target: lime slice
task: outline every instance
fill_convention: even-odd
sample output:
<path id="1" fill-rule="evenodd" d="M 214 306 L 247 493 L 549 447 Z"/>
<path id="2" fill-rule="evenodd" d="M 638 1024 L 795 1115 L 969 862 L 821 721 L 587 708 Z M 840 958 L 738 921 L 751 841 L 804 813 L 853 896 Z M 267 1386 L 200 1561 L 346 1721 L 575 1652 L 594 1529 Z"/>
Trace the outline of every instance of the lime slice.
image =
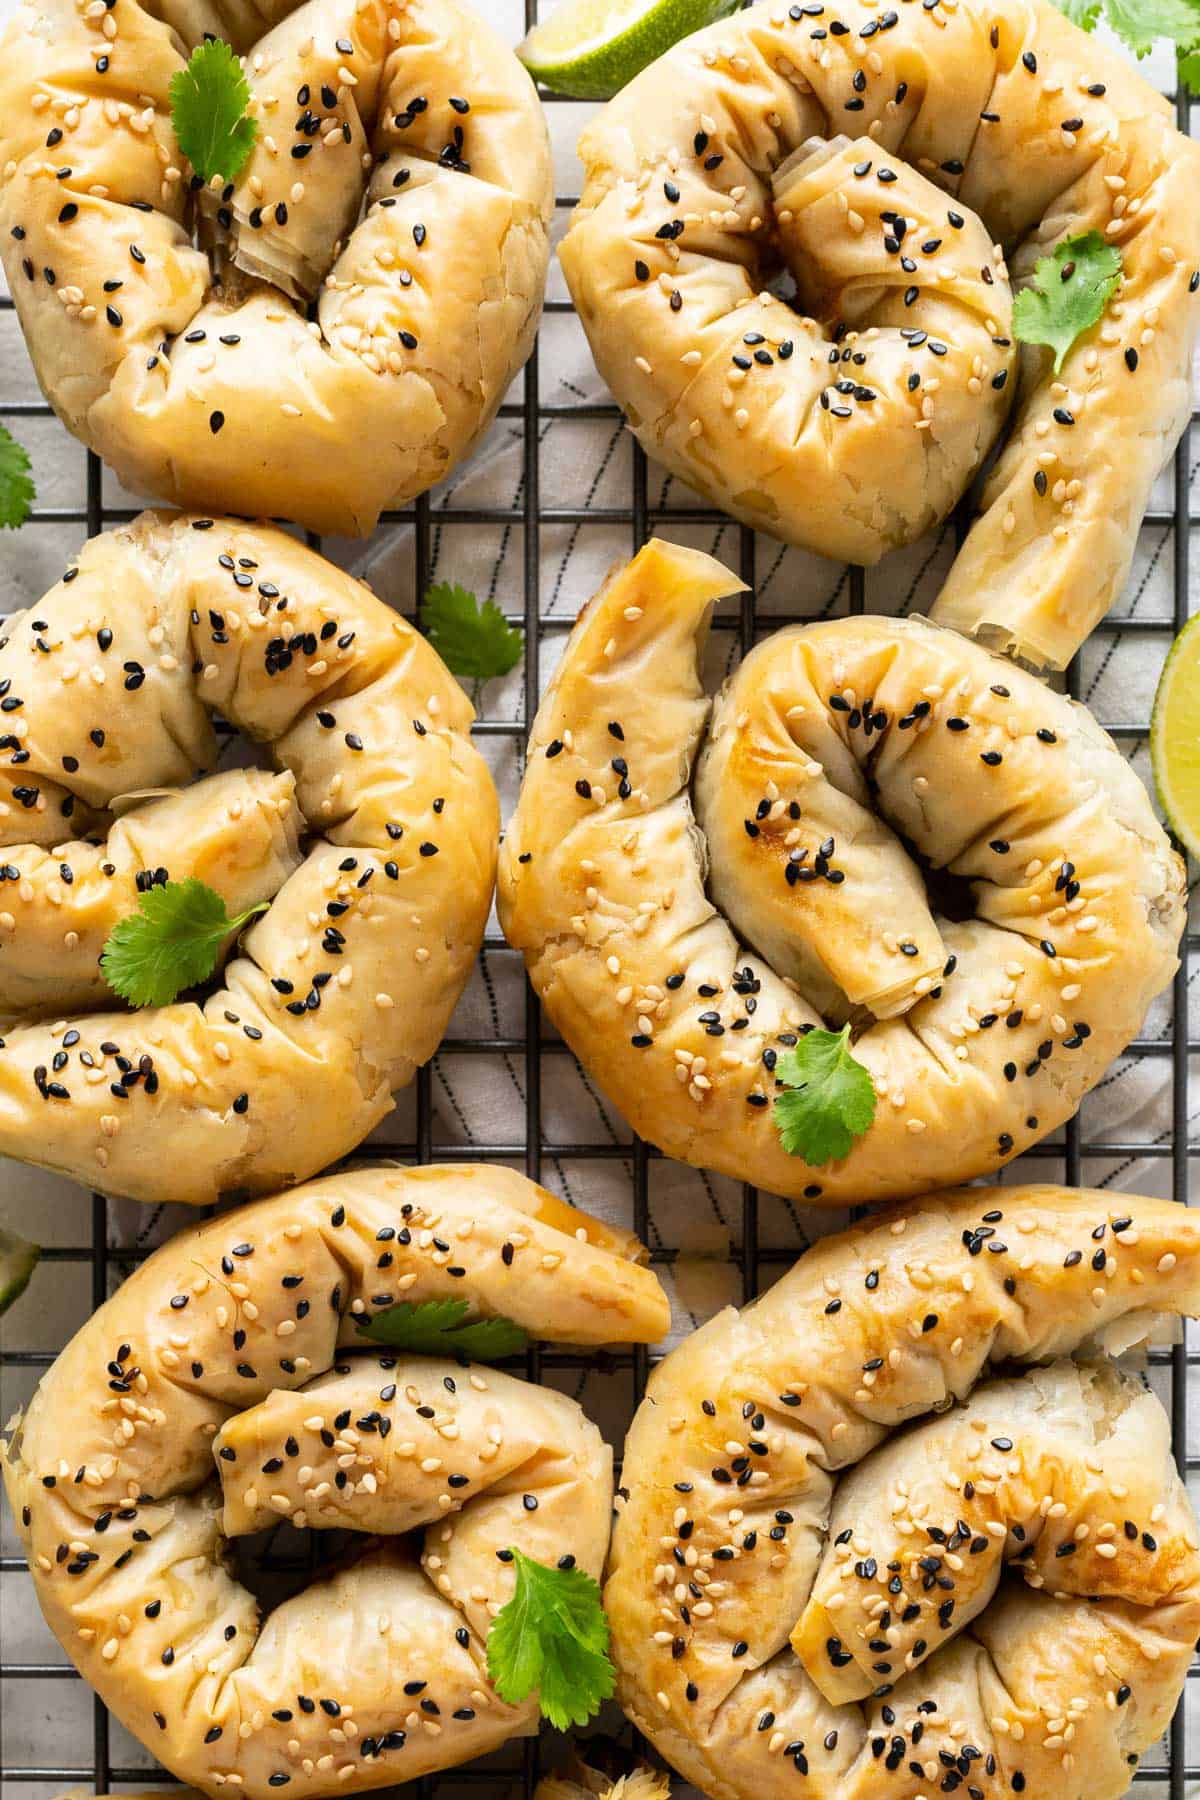
<path id="1" fill-rule="evenodd" d="M 0 1228 L 0 1314 L 4 1313 L 25 1289 L 40 1255 L 39 1247 Z"/>
<path id="2" fill-rule="evenodd" d="M 1172 645 L 1156 691 L 1151 726 L 1151 754 L 1155 785 L 1160 803 L 1174 831 L 1193 856 L 1200 857 L 1200 616 L 1191 619 Z"/>
<path id="3" fill-rule="evenodd" d="M 516 52 L 532 75 L 546 87 L 574 98 L 610 99 L 636 75 L 679 40 L 737 10 L 741 0 L 563 0 L 551 17 L 531 30 Z"/>

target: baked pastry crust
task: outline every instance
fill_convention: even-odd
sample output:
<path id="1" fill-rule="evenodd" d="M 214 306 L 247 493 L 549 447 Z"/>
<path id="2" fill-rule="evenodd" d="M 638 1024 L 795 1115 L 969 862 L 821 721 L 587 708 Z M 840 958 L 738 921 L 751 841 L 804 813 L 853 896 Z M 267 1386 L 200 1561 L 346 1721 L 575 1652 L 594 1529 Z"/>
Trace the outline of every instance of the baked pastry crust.
<path id="1" fill-rule="evenodd" d="M 629 1773 L 615 1778 L 602 1774 L 576 1758 L 564 1773 L 547 1775 L 539 1781 L 533 1800 L 671 1800 L 670 1776 L 644 1766 L 638 1766 Z"/>
<path id="2" fill-rule="evenodd" d="M 727 1308 L 657 1366 L 627 1439 L 605 1597 L 624 1709 L 674 1766 L 713 1800 L 782 1800 L 797 1789 L 828 1800 L 910 1800 L 942 1790 L 948 1770 L 985 1800 L 1020 1792 L 1069 1800 L 1118 1800 L 1140 1755 L 1164 1730 L 1183 1688 L 1200 1618 L 1200 1564 L 1194 1516 L 1171 1456 L 1169 1421 L 1155 1397 L 1108 1362 L 1071 1363 L 1072 1351 L 1140 1340 L 1162 1314 L 1200 1310 L 1200 1221 L 1180 1205 L 1125 1195 L 1047 1186 L 958 1190 L 820 1241 L 777 1285 L 741 1313 Z M 1031 1366 L 1010 1380 L 979 1380 L 999 1361 Z"/>
<path id="3" fill-rule="evenodd" d="M 496 1553 L 515 1545 L 542 1563 L 568 1555 L 598 1578 L 609 1538 L 612 1452 L 572 1398 L 487 1367 L 362 1345 L 356 1323 L 401 1300 L 466 1299 L 477 1316 L 506 1315 L 543 1338 L 572 1344 L 656 1340 L 669 1323 L 669 1306 L 635 1239 L 575 1210 L 508 1169 L 467 1165 L 350 1171 L 206 1222 L 159 1248 L 87 1322 L 47 1373 L 8 1445 L 3 1474 L 42 1609 L 69 1656 L 111 1709 L 171 1772 L 213 1796 L 235 1789 L 259 1800 L 286 1786 L 314 1796 L 385 1786 L 459 1763 L 536 1729 L 537 1704 L 504 1705 L 487 1680 L 485 1646 L 492 1619 L 512 1590 L 511 1568 Z M 282 1520 L 381 1536 L 261 1619 L 254 1598 L 233 1574 L 228 1539 Z M 397 1535 L 425 1527 L 424 1549 L 407 1548 Z"/>
<path id="4" fill-rule="evenodd" d="M 1017 384 L 1007 255 L 1017 284 L 1063 239 L 1095 229 L 1122 251 L 1124 284 L 1099 325 L 1079 338 L 1056 376 L 1046 351 L 1029 351 L 1012 430 L 933 616 L 1039 666 L 1063 667 L 1124 586 L 1152 486 L 1190 414 L 1191 352 L 1200 315 L 1200 213 L 1195 204 L 1200 148 L 1175 130 L 1167 103 L 1120 57 L 1074 27 L 1049 0 L 965 0 L 951 9 L 910 4 L 882 13 L 866 0 L 842 0 L 832 11 L 763 3 L 683 40 L 629 84 L 586 128 L 579 144 L 587 179 L 559 256 L 598 366 L 645 449 L 708 499 L 751 526 L 841 560 L 869 564 L 945 517 L 997 436 Z M 770 291 L 782 267 L 796 280 L 795 308 Z"/>
<path id="5" fill-rule="evenodd" d="M 21 0 L 0 48 L 0 247 L 39 383 L 64 425 L 111 464 L 128 490 L 192 507 L 294 519 L 318 531 L 368 534 L 383 508 L 404 503 L 447 475 L 485 430 L 532 346 L 541 310 L 553 194 L 546 123 L 529 76 L 482 16 L 457 0 L 273 0 L 259 8 L 224 0 L 126 0 L 96 16 L 68 0 Z M 206 33 L 226 39 L 244 56 L 260 138 L 236 182 L 194 190 L 170 120 L 169 82 Z"/>
<path id="6" fill-rule="evenodd" d="M 0 1054 L 0 1151 L 131 1198 L 207 1204 L 226 1194 L 270 1192 L 315 1173 L 355 1147 L 392 1108 L 392 1096 L 436 1050 L 482 940 L 494 879 L 499 810 L 489 772 L 468 738 L 473 712 L 460 687 L 423 637 L 365 587 L 279 530 L 248 523 L 147 512 L 131 525 L 90 540 L 62 583 L 26 613 L 6 620 L 0 660 L 11 803 L 1 813 L 0 1008 L 7 1016 Z M 232 903 L 273 899 L 206 1000 L 124 1013 L 96 977 L 95 958 L 116 918 L 136 905 L 138 883 L 197 872 Z M 100 848 L 68 840 L 82 809 L 101 835 L 117 796 L 186 782 L 216 756 L 211 711 L 269 746 L 280 773 L 223 773 L 117 820 Z"/>
<path id="7" fill-rule="evenodd" d="M 671 1156 L 795 1197 L 834 1205 L 916 1193 L 993 1170 L 1066 1119 L 1136 1032 L 1151 1000 L 1172 978 L 1183 920 L 1183 872 L 1136 776 L 1086 710 L 957 633 L 919 619 L 849 618 L 780 631 L 748 654 L 710 710 L 697 667 L 713 602 L 742 584 L 709 556 L 653 540 L 583 610 L 535 719 L 520 801 L 501 850 L 500 917 L 556 1027 L 637 1131 Z M 879 1099 L 874 1122 L 841 1161 L 818 1170 L 785 1151 L 773 1117 L 775 1056 L 826 1017 L 855 1022 L 854 1056 L 870 1071 Z M 934 915 L 898 831 L 928 863 L 970 883 L 978 916 L 958 924 Z"/>

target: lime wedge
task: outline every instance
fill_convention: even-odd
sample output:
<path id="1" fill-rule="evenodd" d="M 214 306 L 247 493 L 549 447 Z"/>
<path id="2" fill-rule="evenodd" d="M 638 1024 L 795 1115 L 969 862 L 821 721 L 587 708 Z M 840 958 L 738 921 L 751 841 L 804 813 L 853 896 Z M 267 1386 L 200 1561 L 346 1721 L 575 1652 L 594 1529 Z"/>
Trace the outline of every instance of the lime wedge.
<path id="1" fill-rule="evenodd" d="M 0 1314 L 4 1313 L 25 1289 L 40 1255 L 39 1247 L 0 1228 Z"/>
<path id="2" fill-rule="evenodd" d="M 741 0 L 563 0 L 549 19 L 532 29 L 516 52 L 535 79 L 558 93 L 585 99 L 608 99 L 679 40 L 737 10 Z"/>
<path id="3" fill-rule="evenodd" d="M 1173 643 L 1158 684 L 1152 716 L 1150 745 L 1154 778 L 1159 801 L 1178 838 L 1194 856 L 1200 857 L 1200 615 L 1191 619 Z"/>

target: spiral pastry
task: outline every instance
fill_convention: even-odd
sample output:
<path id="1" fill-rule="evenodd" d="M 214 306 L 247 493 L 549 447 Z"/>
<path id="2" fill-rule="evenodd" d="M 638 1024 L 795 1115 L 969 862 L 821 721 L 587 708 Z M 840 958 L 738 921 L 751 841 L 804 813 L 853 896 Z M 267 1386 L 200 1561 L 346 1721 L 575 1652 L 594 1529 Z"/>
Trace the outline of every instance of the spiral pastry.
<path id="1" fill-rule="evenodd" d="M 1017 387 L 1009 268 L 1019 284 L 1059 242 L 1096 230 L 1121 252 L 1122 285 L 1100 322 L 1078 338 L 1058 371 L 1041 349 L 1029 355 L 1010 435 L 933 616 L 1035 664 L 1062 668 L 1122 588 L 1154 480 L 1189 417 L 1191 351 L 1200 317 L 1200 148 L 1174 129 L 1168 105 L 1119 57 L 1070 24 L 1049 0 L 878 6 L 871 0 L 764 1 L 680 42 L 627 86 L 586 129 L 579 145 L 587 180 L 559 256 L 599 368 L 645 448 L 692 487 L 746 523 L 838 559 L 868 564 L 944 519 L 997 437 Z M 772 290 L 782 272 L 794 281 L 794 305 Z"/>
<path id="2" fill-rule="evenodd" d="M 1169 1421 L 1154 1396 L 1107 1361 L 1071 1362 L 1074 1350 L 1143 1338 L 1160 1312 L 1195 1314 L 1200 1305 L 1200 1223 L 1172 1203 L 1079 1189 L 1005 1187 L 952 1192 L 824 1240 L 756 1304 L 719 1314 L 656 1368 L 627 1440 L 606 1595 L 624 1708 L 670 1762 L 714 1800 L 929 1800 L 935 1793 L 1118 1800 L 1181 1696 L 1200 1621 L 1200 1559 L 1195 1518 L 1171 1456 Z M 1025 1372 L 996 1379 L 989 1363 L 1026 1364 Z"/>
<path id="3" fill-rule="evenodd" d="M 0 646 L 0 1016 L 0 1151 L 133 1198 L 207 1204 L 222 1196 L 270 1191 L 313 1174 L 356 1146 L 392 1108 L 392 1096 L 435 1051 L 476 956 L 491 900 L 498 828 L 496 792 L 469 735 L 473 709 L 429 643 L 369 590 L 279 530 L 226 520 L 146 513 L 128 527 L 91 539 L 60 584 L 27 612 L 7 618 Z M 206 998 L 121 1012 L 96 963 L 109 932 L 147 886 L 200 874 L 235 906 L 272 900 Z M 238 770 L 182 786 L 216 759 L 213 711 L 271 749 L 278 774 Z M 112 820 L 108 810 L 120 796 L 165 787 L 181 790 Z"/>
<path id="4" fill-rule="evenodd" d="M 508 1170 L 471 1166 L 361 1171 L 328 1179 L 209 1221 L 160 1247 L 80 1330 L 45 1377 L 7 1445 L 3 1473 L 43 1613 L 73 1661 L 108 1706 L 172 1773 L 214 1797 L 230 1790 L 263 1800 L 280 1788 L 315 1797 L 407 1782 L 536 1730 L 537 1702 L 502 1703 L 487 1677 L 486 1642 L 493 1617 L 511 1594 L 510 1546 L 544 1563 L 567 1556 L 598 1577 L 610 1535 L 611 1451 L 573 1399 L 490 1368 L 363 1345 L 356 1326 L 398 1301 L 467 1300 L 474 1315 L 504 1315 L 555 1342 L 653 1341 L 667 1326 L 669 1307 L 637 1244 Z M 232 1573 L 232 1541 L 284 1520 L 296 1528 L 360 1533 L 360 1548 L 262 1619 L 255 1599 Z"/>
<path id="5" fill-rule="evenodd" d="M 97 11 L 69 0 L 21 0 L 0 46 L 0 252 L 40 385 L 66 427 L 111 464 L 128 490 L 196 508 L 294 519 L 318 531 L 366 535 L 385 506 L 402 504 L 446 476 L 488 426 L 536 336 L 548 258 L 552 190 L 546 125 L 529 76 L 486 21 L 460 0 L 163 0 L 114 0 Z M 227 40 L 245 60 L 258 139 L 236 181 L 194 177 L 174 135 L 169 89 L 190 51 L 210 36 Z"/>
<path id="6" fill-rule="evenodd" d="M 822 1204 L 908 1195 L 995 1169 L 1065 1119 L 1137 1031 L 1150 1001 L 1172 978 L 1183 920 L 1183 873 L 1138 779 L 1086 710 L 957 633 L 916 619 L 852 618 L 781 631 L 749 653 L 710 710 L 697 663 L 713 601 L 742 585 L 705 554 L 653 541 L 583 610 L 536 717 L 519 805 L 501 851 L 500 916 L 556 1026 L 636 1129 L 670 1156 Z M 778 1056 L 816 1026 L 847 1021 L 878 1098 L 873 1122 L 841 1160 L 817 1169 L 784 1149 L 773 1114 Z M 906 844 L 930 867 L 959 878 L 976 916 L 956 922 L 937 913 Z"/>

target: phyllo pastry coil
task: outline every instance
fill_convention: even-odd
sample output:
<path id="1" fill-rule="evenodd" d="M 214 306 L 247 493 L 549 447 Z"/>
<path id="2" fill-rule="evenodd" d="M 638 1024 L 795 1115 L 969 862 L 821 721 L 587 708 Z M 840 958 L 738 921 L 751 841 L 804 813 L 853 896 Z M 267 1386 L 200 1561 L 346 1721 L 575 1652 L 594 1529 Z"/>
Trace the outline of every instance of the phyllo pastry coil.
<path id="1" fill-rule="evenodd" d="M 1059 370 L 1041 349 L 1026 364 L 1011 432 L 934 615 L 1038 665 L 1063 666 L 1124 585 L 1153 482 L 1190 414 L 1190 354 L 1200 316 L 1200 148 L 1175 130 L 1168 105 L 1122 58 L 1073 26 L 1049 0 L 879 7 L 862 0 L 787 6 L 769 0 L 680 42 L 625 88 L 586 129 L 579 145 L 587 180 L 559 256 L 598 365 L 644 448 L 690 485 L 745 523 L 838 559 L 869 564 L 946 517 L 1000 432 L 1018 384 L 1010 276 L 1019 284 L 1059 242 L 1095 231 L 1121 254 L 1122 285 L 1100 322 L 1077 339 Z M 795 281 L 794 305 L 775 291 L 782 271 Z"/>
<path id="2" fill-rule="evenodd" d="M 620 1747 L 602 1739 L 582 1746 L 582 1752 L 573 1754 L 564 1770 L 545 1776 L 538 1784 L 533 1800 L 671 1800 L 670 1776 L 634 1759 Z M 598 1752 L 605 1767 L 594 1766 L 593 1758 Z M 607 1766 L 611 1762 L 621 1773 L 610 1773 Z"/>
<path id="3" fill-rule="evenodd" d="M 446 475 L 486 428 L 534 342 L 548 260 L 552 189 L 546 124 L 530 78 L 484 18 L 459 0 L 271 0 L 259 7 L 222 0 L 116 0 L 95 12 L 70 0 L 20 0 L 0 50 L 0 250 L 40 385 L 65 425 L 110 463 L 128 488 L 186 506 L 294 519 L 316 530 L 365 535 L 386 506 L 403 504 Z M 171 124 L 170 82 L 208 34 L 227 40 L 245 60 L 258 139 L 236 180 L 194 178 Z"/>
<path id="4" fill-rule="evenodd" d="M 956 632 L 917 619 L 849 618 L 780 631 L 750 652 L 711 707 L 697 667 L 713 602 L 742 584 L 707 555 L 653 540 L 583 610 L 536 717 L 519 805 L 500 854 L 500 917 L 555 1025 L 638 1132 L 673 1157 L 825 1205 L 907 1195 L 993 1170 L 1066 1119 L 1128 1041 L 1175 970 L 1183 916 L 1183 873 L 1138 778 L 1085 709 Z M 774 1115 L 778 1059 L 813 1028 L 846 1023 L 876 1092 L 874 1119 L 841 1160 L 815 1167 L 785 1149 Z M 974 917 L 941 917 L 911 854 L 960 881 L 952 896 Z"/>
<path id="5" fill-rule="evenodd" d="M 1156 1397 L 1099 1352 L 1144 1338 L 1158 1314 L 1200 1311 L 1200 1220 L 1172 1202 L 1078 1189 L 1002 1187 L 954 1191 L 822 1241 L 753 1306 L 720 1313 L 656 1368 L 627 1440 L 606 1596 L 624 1708 L 670 1762 L 713 1800 L 912 1800 L 955 1791 L 982 1800 L 1118 1800 L 1180 1699 L 1200 1622 L 1200 1556 L 1195 1519 L 1171 1454 L 1169 1421 Z M 1000 1376 L 990 1364 L 1026 1365 Z"/>
<path id="6" fill-rule="evenodd" d="M 398 1302 L 467 1301 L 473 1317 L 506 1317 L 547 1340 L 581 1345 L 658 1339 L 668 1324 L 668 1304 L 637 1243 L 506 1169 L 468 1166 L 349 1172 L 211 1220 L 160 1247 L 86 1323 L 48 1372 L 6 1447 L 4 1477 L 43 1612 L 68 1654 L 110 1709 L 173 1774 L 208 1793 L 325 1795 L 407 1782 L 536 1730 L 537 1703 L 504 1704 L 488 1679 L 486 1645 L 493 1618 L 512 1593 L 511 1548 L 551 1566 L 566 1556 L 598 1578 L 609 1538 L 612 1452 L 573 1399 L 486 1366 L 364 1345 L 357 1326 Z M 285 1520 L 295 1527 L 360 1533 L 356 1547 L 265 1617 L 234 1572 L 233 1541 Z"/>
<path id="7" fill-rule="evenodd" d="M 0 645 L 0 1016 L 0 1152 L 50 1167 L 114 1194 L 206 1204 L 225 1194 L 269 1192 L 315 1173 L 357 1145 L 392 1107 L 392 1096 L 436 1050 L 481 942 L 494 880 L 499 807 L 487 768 L 469 741 L 472 707 L 429 643 L 369 590 L 277 529 L 212 518 L 148 514 L 89 542 L 62 582 L 27 612 L 7 619 Z M 272 901 L 206 998 L 126 1012 L 106 985 L 97 959 L 114 924 L 137 907 L 144 889 L 196 875 L 224 895 L 230 915 L 260 900 Z M 107 810 L 119 796 L 187 783 L 216 758 L 213 712 L 270 748 L 278 773 L 231 770 L 112 818 Z"/>

